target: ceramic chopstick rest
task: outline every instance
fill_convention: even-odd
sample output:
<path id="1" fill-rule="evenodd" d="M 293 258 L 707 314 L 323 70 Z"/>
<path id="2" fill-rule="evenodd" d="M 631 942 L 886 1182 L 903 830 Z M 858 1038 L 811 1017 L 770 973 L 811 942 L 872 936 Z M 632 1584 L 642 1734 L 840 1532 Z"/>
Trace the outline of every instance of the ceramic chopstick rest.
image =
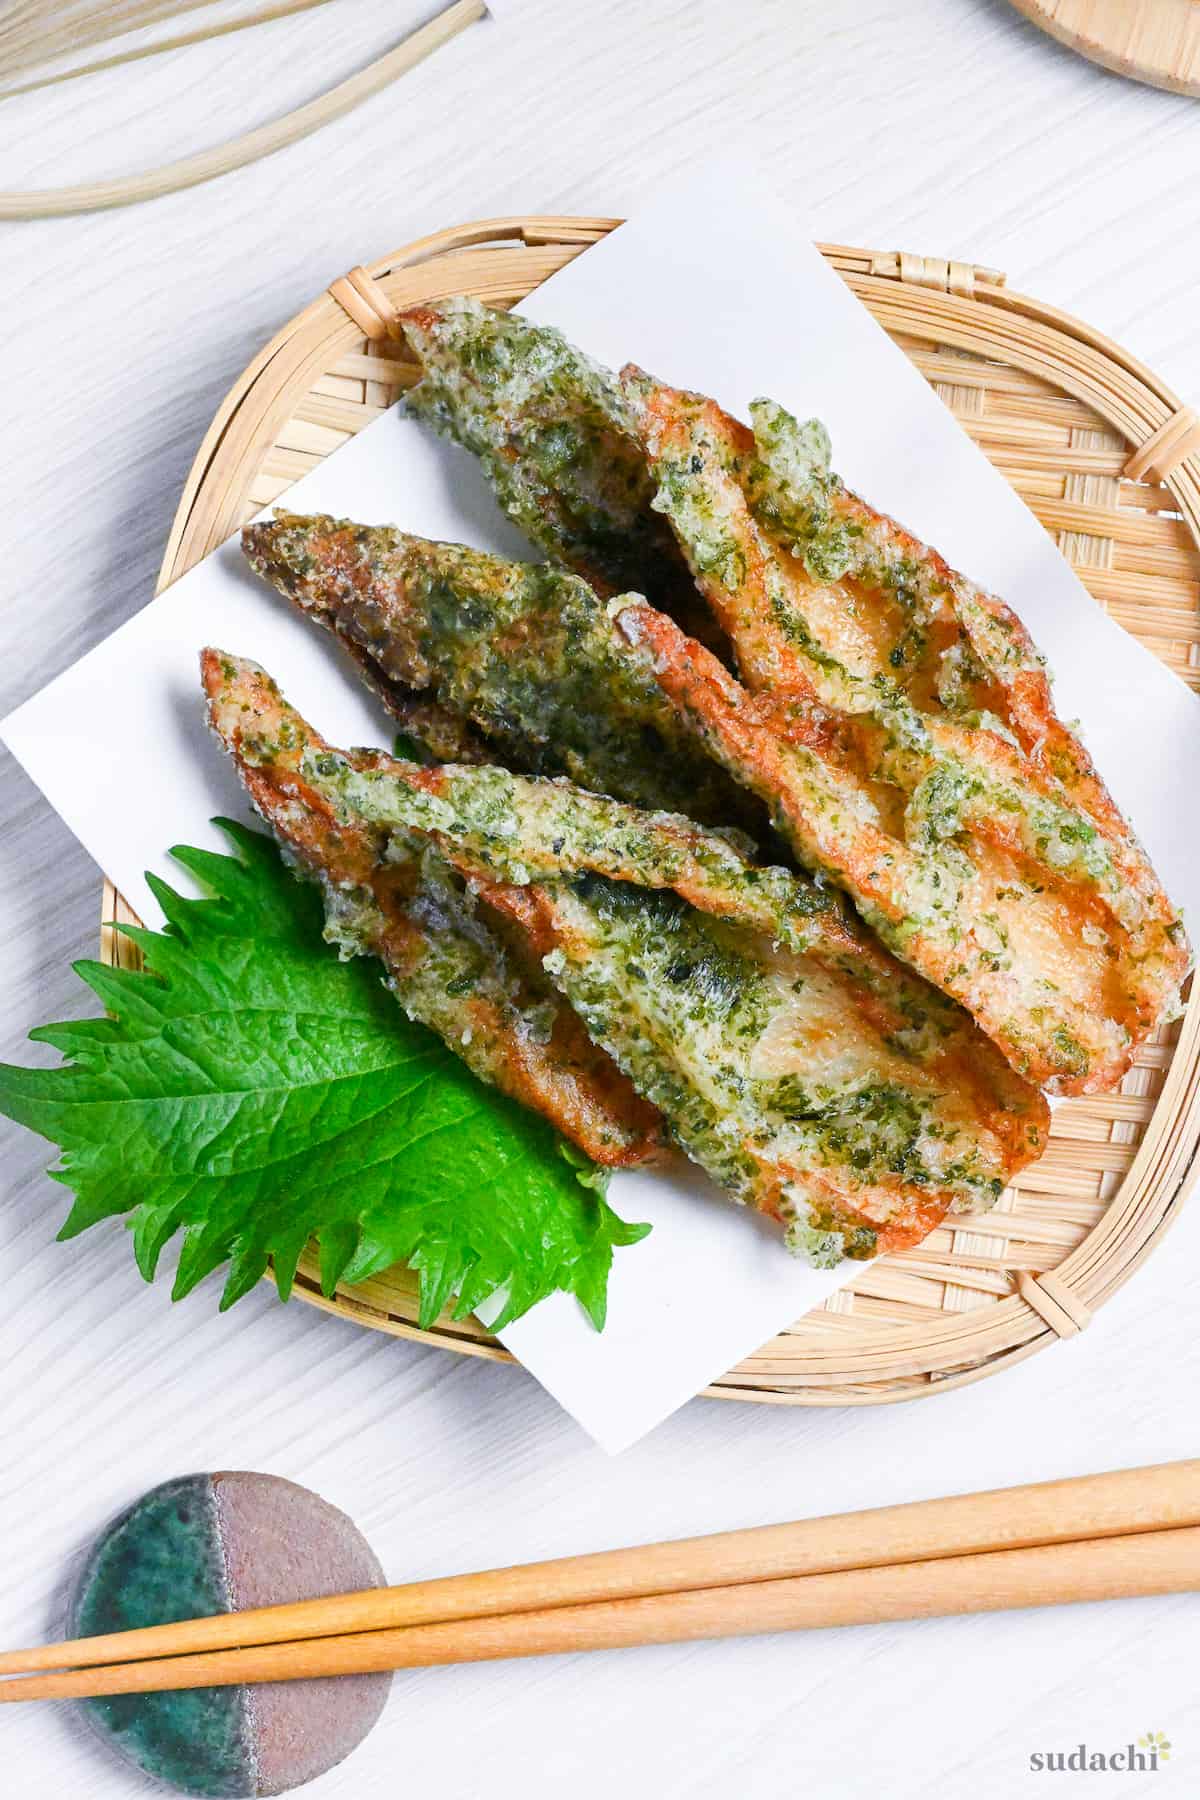
<path id="1" fill-rule="evenodd" d="M 384 1572 L 352 1520 L 306 1488 L 271 1475 L 237 1472 L 179 1477 L 149 1491 L 106 1528 L 87 1557 L 72 1603 L 71 1634 L 85 1636 L 382 1586 Z M 276 1795 L 316 1778 L 347 1756 L 374 1726 L 385 1703 L 391 1676 L 372 1675 L 109 1697 L 82 1702 L 84 1714 L 104 1739 L 149 1775 L 194 1796 L 243 1797 Z"/>

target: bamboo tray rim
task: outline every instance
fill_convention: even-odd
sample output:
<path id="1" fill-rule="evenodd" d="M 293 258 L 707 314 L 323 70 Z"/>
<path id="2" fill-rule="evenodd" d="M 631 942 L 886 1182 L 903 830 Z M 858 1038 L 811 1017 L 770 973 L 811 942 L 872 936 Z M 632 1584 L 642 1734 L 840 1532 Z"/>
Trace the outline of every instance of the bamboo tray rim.
<path id="1" fill-rule="evenodd" d="M 1114 74 L 1183 96 L 1200 97 L 1200 14 L 1195 0 L 1010 0 L 1018 12 L 1058 43 Z"/>
<path id="2" fill-rule="evenodd" d="M 1200 982 L 1195 982 L 1164 1083 L 1135 1156 L 1096 1223 L 1056 1265 L 986 1304 L 894 1326 L 852 1351 L 834 1334 L 792 1355 L 783 1369 L 777 1339 L 703 1391 L 712 1397 L 772 1404 L 880 1404 L 961 1386 L 1008 1366 L 1078 1329 L 1133 1274 L 1175 1218 L 1200 1152 Z M 389 312 L 435 275 L 444 294 L 463 288 L 512 303 L 621 223 L 617 218 L 508 215 L 433 232 L 335 282 L 276 333 L 235 381 L 213 418 L 188 475 L 164 553 L 158 592 L 231 535 L 242 519 L 254 475 L 314 382 L 366 336 L 368 350 L 386 348 Z M 1008 287 L 1000 271 L 955 261 L 821 243 L 820 250 L 891 334 L 1017 370 L 1077 400 L 1121 433 L 1148 476 L 1165 484 L 1195 546 L 1200 547 L 1200 426 L 1162 379 L 1086 323 Z M 429 1331 L 354 1290 L 327 1299 L 303 1262 L 295 1291 L 305 1301 L 371 1328 L 491 1360 L 516 1360 L 471 1322 L 440 1321 Z M 108 927 L 129 910 L 106 882 L 102 952 L 115 961 L 122 941 Z M 967 1228 L 987 1234 L 985 1214 Z M 343 294 L 354 283 L 350 314 Z"/>

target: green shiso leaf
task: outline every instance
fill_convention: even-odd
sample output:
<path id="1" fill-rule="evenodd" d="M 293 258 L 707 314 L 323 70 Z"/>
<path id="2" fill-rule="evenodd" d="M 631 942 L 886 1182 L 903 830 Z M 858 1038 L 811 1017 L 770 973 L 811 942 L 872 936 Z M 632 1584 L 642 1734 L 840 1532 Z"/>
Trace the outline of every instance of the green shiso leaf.
<path id="1" fill-rule="evenodd" d="M 453 1296 L 457 1318 L 504 1289 L 499 1329 L 556 1289 L 574 1293 L 601 1329 L 613 1249 L 637 1242 L 650 1228 L 622 1222 L 605 1200 L 603 1173 L 541 1119 L 479 1082 L 433 1034 L 406 1019 L 371 960 L 339 961 L 322 938 L 323 910 L 317 891 L 291 877 L 272 841 L 233 822 L 219 821 L 237 855 L 178 848 L 172 853 L 212 896 L 195 901 L 152 879 L 167 924 L 162 932 L 128 928 L 145 957 L 145 972 L 120 971 L 90 960 L 74 967 L 106 1008 L 107 1018 L 47 1025 L 29 1035 L 58 1049 L 65 1061 L 53 1071 L 0 1065 L 0 1112 L 59 1145 L 62 1160 L 49 1173 L 75 1194 L 59 1238 L 70 1238 L 110 1216 L 127 1215 L 139 1270 L 150 1281 L 166 1243 L 183 1233 L 173 1296 L 180 1299 L 219 1266 L 227 1264 L 222 1310 L 246 1293 L 272 1264 L 278 1292 L 287 1299 L 304 1245 L 316 1239 L 325 1294 L 402 1262 L 419 1275 L 421 1324 L 429 1326 Z"/>

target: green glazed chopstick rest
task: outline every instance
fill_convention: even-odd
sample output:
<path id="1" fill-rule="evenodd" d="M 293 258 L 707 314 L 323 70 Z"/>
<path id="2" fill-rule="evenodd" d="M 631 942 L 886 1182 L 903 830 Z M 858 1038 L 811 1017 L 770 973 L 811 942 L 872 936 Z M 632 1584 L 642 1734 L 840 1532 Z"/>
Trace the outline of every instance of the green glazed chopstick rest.
<path id="1" fill-rule="evenodd" d="M 71 1635 L 88 1636 L 383 1585 L 381 1565 L 350 1519 L 308 1489 L 274 1476 L 241 1472 L 179 1477 L 151 1490 L 107 1527 L 88 1556 L 72 1604 Z M 148 1775 L 188 1795 L 218 1799 L 279 1795 L 324 1773 L 351 1752 L 375 1724 L 386 1700 L 391 1676 L 380 1674 L 106 1697 L 81 1702 L 85 1717 L 109 1744 Z"/>

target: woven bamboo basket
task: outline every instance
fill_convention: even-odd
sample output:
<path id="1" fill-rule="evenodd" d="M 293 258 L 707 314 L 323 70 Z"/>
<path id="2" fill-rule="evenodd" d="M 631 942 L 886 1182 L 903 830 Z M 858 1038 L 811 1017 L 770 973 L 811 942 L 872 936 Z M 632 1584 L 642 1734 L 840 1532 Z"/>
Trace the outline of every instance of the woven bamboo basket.
<path id="1" fill-rule="evenodd" d="M 1118 1094 L 1069 1100 L 1056 1109 L 1047 1154 L 985 1215 L 944 1224 L 916 1249 L 868 1264 L 846 1287 L 706 1390 L 716 1397 L 788 1404 L 858 1405 L 905 1399 L 979 1379 L 1085 1327 L 1095 1310 L 1133 1273 L 1178 1212 L 1200 1141 L 1200 982 L 1182 1019 L 1142 1052 Z M 1150 372 L 1082 323 L 1009 290 L 997 271 L 905 254 L 823 245 L 826 258 L 915 364 L 1049 531 L 1099 603 L 1192 687 L 1200 689 L 1200 421 Z M 495 306 L 511 306 L 616 226 L 616 220 L 530 217 L 487 221 L 436 234 L 337 281 L 273 339 L 239 378 L 213 421 L 187 481 L 163 561 L 160 591 L 386 408 L 416 376 L 393 327 L 397 308 L 464 290 Z M 312 1262 L 303 1262 L 296 1289 L 303 1298 L 365 1326 L 477 1356 L 507 1360 L 507 1352 L 474 1320 L 417 1327 L 414 1282 L 400 1269 L 325 1300 Z M 132 947 L 111 926 L 133 914 L 106 882 L 101 940 L 109 961 L 129 961 Z"/>

